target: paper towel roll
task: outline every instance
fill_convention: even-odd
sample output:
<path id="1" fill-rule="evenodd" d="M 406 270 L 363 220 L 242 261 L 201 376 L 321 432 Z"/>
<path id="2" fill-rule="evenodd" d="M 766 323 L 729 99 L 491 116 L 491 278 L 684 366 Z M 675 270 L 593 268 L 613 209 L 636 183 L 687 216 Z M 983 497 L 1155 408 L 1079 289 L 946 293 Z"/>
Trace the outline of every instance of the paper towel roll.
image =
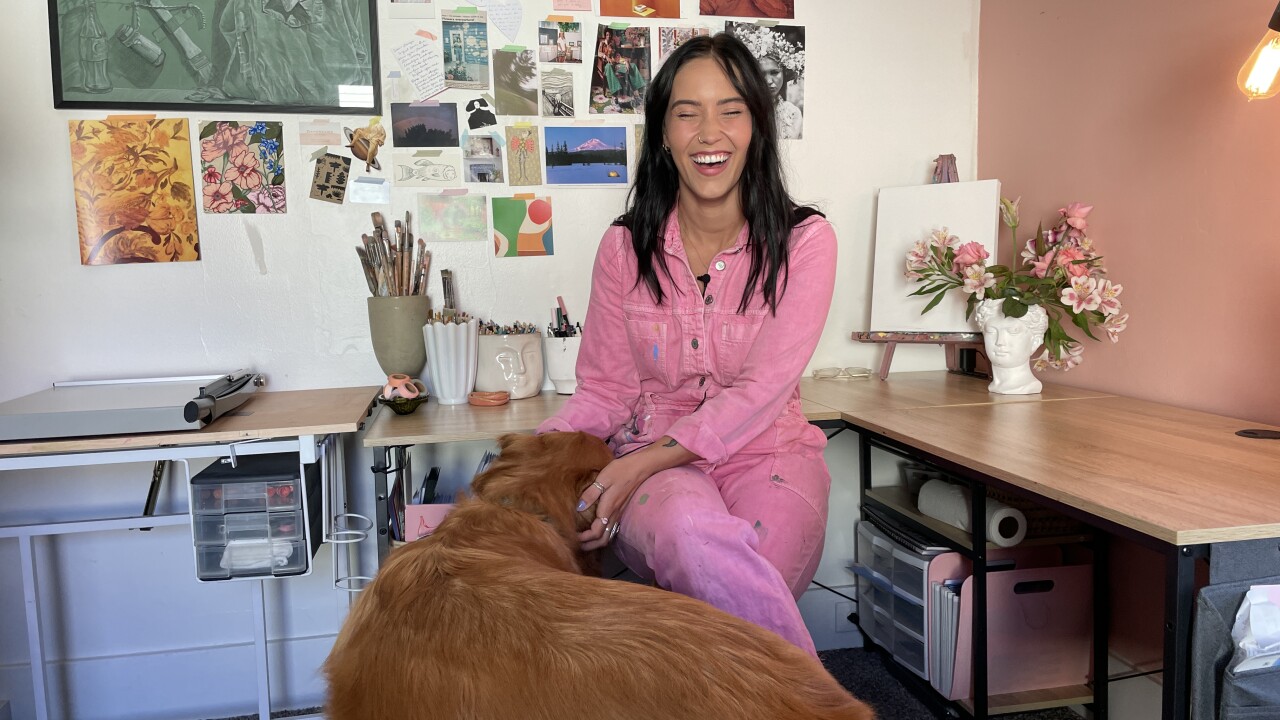
<path id="1" fill-rule="evenodd" d="M 966 488 L 943 480 L 927 481 L 920 489 L 917 504 L 921 513 L 971 533 L 969 492 Z M 1011 547 L 1021 542 L 1026 536 L 1026 518 L 1021 511 L 994 500 L 987 499 L 985 506 L 986 522 L 986 534 L 989 541 L 1000 547 Z"/>

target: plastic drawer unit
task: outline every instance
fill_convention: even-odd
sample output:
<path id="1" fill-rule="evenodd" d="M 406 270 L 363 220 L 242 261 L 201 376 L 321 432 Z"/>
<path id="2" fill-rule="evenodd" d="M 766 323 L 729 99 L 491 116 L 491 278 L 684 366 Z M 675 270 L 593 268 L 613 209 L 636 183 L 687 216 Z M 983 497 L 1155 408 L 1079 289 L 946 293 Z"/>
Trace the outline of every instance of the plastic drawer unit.
<path id="1" fill-rule="evenodd" d="M 197 579 L 204 581 L 305 575 L 311 571 L 311 559 L 321 540 L 321 493 L 318 463 L 300 466 L 298 453 L 239 456 L 235 467 L 223 462 L 211 464 L 192 479 L 190 498 Z"/>
<path id="2" fill-rule="evenodd" d="M 916 554 L 903 548 L 882 533 L 871 522 L 857 521 L 856 526 L 856 558 L 852 568 L 857 576 L 858 608 L 861 629 L 874 642 L 889 651 L 900 664 L 919 676 L 927 679 L 928 659 L 926 653 L 924 588 L 930 557 Z"/>

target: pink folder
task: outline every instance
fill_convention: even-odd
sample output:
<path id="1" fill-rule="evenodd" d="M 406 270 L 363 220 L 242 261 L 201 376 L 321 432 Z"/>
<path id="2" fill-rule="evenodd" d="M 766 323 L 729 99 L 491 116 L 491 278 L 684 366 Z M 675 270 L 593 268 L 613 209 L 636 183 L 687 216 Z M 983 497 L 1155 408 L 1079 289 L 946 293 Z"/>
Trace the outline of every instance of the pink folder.
<path id="1" fill-rule="evenodd" d="M 413 541 L 431 534 L 454 506 L 450 504 L 438 503 L 436 504 L 410 504 L 405 506 L 405 541 Z"/>

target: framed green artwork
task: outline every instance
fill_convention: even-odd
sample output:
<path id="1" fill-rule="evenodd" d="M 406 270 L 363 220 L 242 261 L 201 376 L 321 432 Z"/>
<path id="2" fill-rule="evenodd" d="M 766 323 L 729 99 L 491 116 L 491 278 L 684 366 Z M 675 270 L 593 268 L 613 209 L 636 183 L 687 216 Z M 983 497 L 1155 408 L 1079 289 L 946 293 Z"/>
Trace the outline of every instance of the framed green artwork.
<path id="1" fill-rule="evenodd" d="M 55 107 L 70 109 L 254 110 L 258 112 L 380 115 L 380 93 L 375 0 L 48 0 Z"/>

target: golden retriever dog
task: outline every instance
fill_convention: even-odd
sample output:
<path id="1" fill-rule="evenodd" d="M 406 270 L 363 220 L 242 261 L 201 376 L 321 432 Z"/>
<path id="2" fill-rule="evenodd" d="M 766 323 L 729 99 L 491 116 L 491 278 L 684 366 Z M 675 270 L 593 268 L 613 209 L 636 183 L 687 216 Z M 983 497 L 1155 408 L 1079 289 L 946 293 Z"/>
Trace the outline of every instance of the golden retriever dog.
<path id="1" fill-rule="evenodd" d="M 508 435 L 500 439 L 501 455 L 472 482 L 472 497 L 461 500 L 433 534 L 395 551 L 355 604 L 324 666 L 329 688 L 325 716 L 330 720 L 663 720 L 675 718 L 741 720 L 745 718 L 871 720 L 872 710 L 848 694 L 818 661 L 773 633 L 688 597 L 649 586 L 583 575 L 594 563 L 580 551 L 576 535 L 594 520 L 594 511 L 575 512 L 579 496 L 613 456 L 602 440 L 583 433 L 558 432 L 541 435 Z"/>

